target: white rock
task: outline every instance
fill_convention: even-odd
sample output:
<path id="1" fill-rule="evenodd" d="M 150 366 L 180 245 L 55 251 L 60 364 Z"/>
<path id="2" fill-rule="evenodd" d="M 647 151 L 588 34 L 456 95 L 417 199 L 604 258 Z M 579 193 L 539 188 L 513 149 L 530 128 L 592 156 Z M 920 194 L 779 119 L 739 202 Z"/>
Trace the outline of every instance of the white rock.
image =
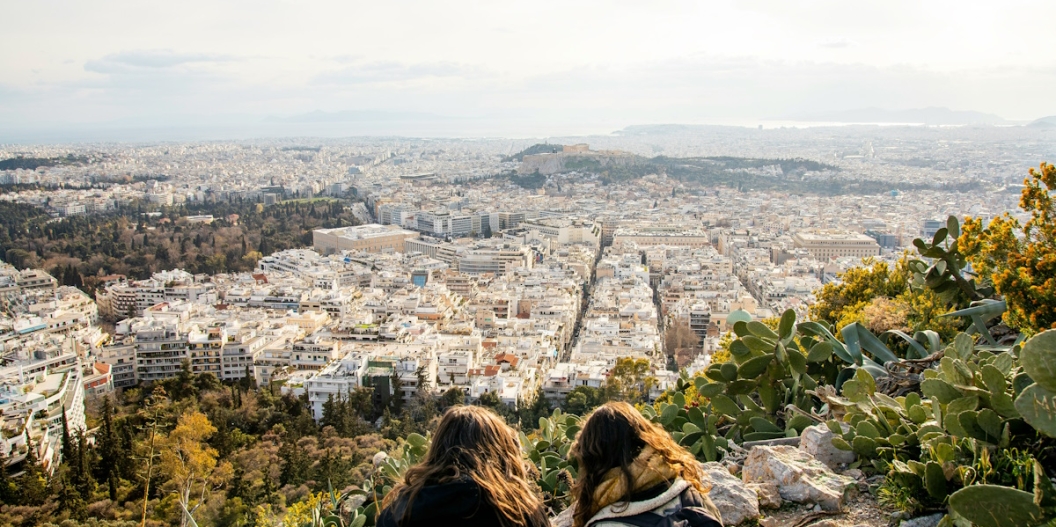
<path id="1" fill-rule="evenodd" d="M 730 474 L 728 468 L 718 462 L 712 462 L 701 465 L 710 479 L 711 487 L 708 496 L 718 509 L 722 517 L 722 524 L 728 526 L 735 526 L 749 520 L 755 520 L 760 516 L 759 507 L 759 500 L 755 491 L 749 488 L 738 478 Z"/>
<path id="2" fill-rule="evenodd" d="M 777 509 L 781 507 L 783 503 L 779 490 L 776 484 L 770 482 L 766 483 L 754 483 L 748 484 L 748 487 L 756 492 L 760 508 L 767 509 Z"/>
<path id="3" fill-rule="evenodd" d="M 743 467 L 742 477 L 746 483 L 772 483 L 777 485 L 781 498 L 798 503 L 815 503 L 825 510 L 836 511 L 841 510 L 848 493 L 856 489 L 855 481 L 851 478 L 834 473 L 825 465 L 808 454 L 790 446 L 756 446 L 750 451 Z"/>
<path id="4" fill-rule="evenodd" d="M 836 469 L 841 465 L 845 465 L 855 462 L 856 456 L 853 452 L 841 450 L 832 445 L 833 434 L 824 423 L 805 428 L 802 434 L 799 449 L 809 454 L 832 469 Z"/>

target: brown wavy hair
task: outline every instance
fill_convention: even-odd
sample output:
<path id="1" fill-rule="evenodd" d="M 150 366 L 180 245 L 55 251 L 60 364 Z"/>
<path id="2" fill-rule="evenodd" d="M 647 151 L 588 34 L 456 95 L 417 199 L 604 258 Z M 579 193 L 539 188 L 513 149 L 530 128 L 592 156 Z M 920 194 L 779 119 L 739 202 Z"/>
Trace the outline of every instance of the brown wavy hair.
<path id="1" fill-rule="evenodd" d="M 572 447 L 571 454 L 578 462 L 578 477 L 572 492 L 574 499 L 573 527 L 584 527 L 599 508 L 593 502 L 596 490 L 604 480 L 607 473 L 615 468 L 619 470 L 626 492 L 618 503 L 628 503 L 634 490 L 632 486 L 634 479 L 630 467 L 643 448 L 648 445 L 666 461 L 677 477 L 682 478 L 703 495 L 710 489 L 706 476 L 695 457 L 678 445 L 664 429 L 646 419 L 634 407 L 624 402 L 609 402 L 595 410 L 585 421 Z"/>
<path id="2" fill-rule="evenodd" d="M 411 510 L 411 504 L 423 487 L 451 482 L 467 477 L 472 479 L 480 488 L 482 496 L 492 505 L 503 527 L 528 527 L 548 524 L 542 502 L 533 490 L 526 471 L 516 433 L 493 412 L 478 406 L 456 406 L 447 410 L 440 421 L 425 459 L 407 470 L 402 479 L 382 501 L 385 509 L 406 498 L 401 524 L 405 523 Z"/>

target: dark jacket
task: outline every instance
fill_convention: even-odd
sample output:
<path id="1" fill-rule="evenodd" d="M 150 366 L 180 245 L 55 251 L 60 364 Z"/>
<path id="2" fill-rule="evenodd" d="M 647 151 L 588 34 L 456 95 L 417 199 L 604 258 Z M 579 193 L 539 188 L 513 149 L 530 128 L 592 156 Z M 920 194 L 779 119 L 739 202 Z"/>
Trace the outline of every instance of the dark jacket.
<path id="1" fill-rule="evenodd" d="M 492 506 L 482 494 L 479 486 L 471 478 L 463 478 L 457 481 L 436 485 L 428 485 L 422 488 L 411 504 L 410 514 L 405 523 L 401 523 L 406 507 L 406 498 L 402 497 L 381 512 L 377 523 L 377 527 L 424 527 L 428 526 L 489 527 L 497 527 L 501 525 L 498 515 Z"/>

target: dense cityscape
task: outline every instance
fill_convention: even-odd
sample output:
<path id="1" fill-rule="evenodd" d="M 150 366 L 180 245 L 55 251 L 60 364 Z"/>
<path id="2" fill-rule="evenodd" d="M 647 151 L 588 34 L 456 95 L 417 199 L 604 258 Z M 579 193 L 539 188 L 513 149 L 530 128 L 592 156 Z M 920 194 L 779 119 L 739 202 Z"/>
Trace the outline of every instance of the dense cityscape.
<path id="1" fill-rule="evenodd" d="M 128 423 L 128 446 L 140 455 L 143 428 L 159 421 L 148 415 L 160 397 L 181 405 L 180 390 L 214 394 L 198 403 L 243 408 L 242 397 L 265 397 L 295 409 L 257 432 L 271 445 L 272 467 L 240 464 L 234 477 L 227 459 L 257 444 L 231 422 L 217 423 L 227 443 L 203 480 L 183 483 L 203 495 L 178 502 L 205 506 L 216 525 L 263 524 L 328 483 L 315 474 L 291 475 L 294 454 L 277 446 L 303 437 L 376 437 L 379 444 L 353 446 L 355 465 L 409 433 L 426 433 L 437 408 L 455 401 L 487 405 L 528 431 L 554 407 L 581 414 L 610 397 L 650 404 L 681 388 L 680 380 L 707 370 L 714 354 L 728 353 L 737 322 L 773 321 L 788 311 L 809 320 L 821 289 L 854 268 L 883 264 L 893 269 L 915 251 L 913 239 L 946 236 L 947 218 L 1030 218 L 1019 205 L 1027 169 L 1056 156 L 1053 128 L 1023 126 L 778 128 L 630 127 L 607 136 L 539 140 L 301 139 L 185 143 L 0 146 L 0 182 L 7 211 L 0 285 L 2 458 L 7 475 L 37 470 L 67 486 L 91 479 L 66 470 L 71 453 L 101 444 L 118 393 L 124 393 Z M 155 520 L 187 522 L 168 499 L 138 485 L 165 477 L 96 469 L 95 481 L 110 485 L 107 518 L 140 520 L 115 508 L 119 499 L 149 503 Z M 109 248 L 66 249 L 83 237 L 100 234 Z M 237 512 L 216 501 L 224 488 L 247 505 Z M 276 230 L 274 217 L 297 217 Z M 311 451 L 337 452 L 314 442 Z M 46 507 L 30 519 L 56 513 Z"/>

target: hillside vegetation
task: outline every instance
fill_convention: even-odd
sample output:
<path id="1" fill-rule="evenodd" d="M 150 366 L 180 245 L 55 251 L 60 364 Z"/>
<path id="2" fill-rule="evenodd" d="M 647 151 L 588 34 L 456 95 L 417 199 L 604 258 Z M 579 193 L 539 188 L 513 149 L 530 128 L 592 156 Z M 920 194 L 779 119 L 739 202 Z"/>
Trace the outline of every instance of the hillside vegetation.
<path id="1" fill-rule="evenodd" d="M 14 170 L 18 169 L 29 170 L 34 170 L 40 167 L 47 167 L 67 165 L 83 165 L 89 162 L 88 156 L 76 156 L 69 154 L 63 157 L 44 158 L 24 157 L 22 156 L 0 160 L 0 170 Z"/>
<path id="2" fill-rule="evenodd" d="M 220 273 L 252 270 L 263 254 L 312 244 L 312 229 L 349 226 L 357 223 L 343 201 L 284 202 L 266 207 L 260 202 L 239 200 L 190 204 L 153 211 L 147 204 L 121 207 L 109 213 L 75 216 L 54 220 L 43 210 L 31 205 L 0 200 L 0 258 L 20 268 L 58 269 L 57 279 L 67 274 L 66 268 L 72 268 L 81 279 L 80 285 L 90 292 L 100 275 L 121 274 L 140 280 L 159 270 L 181 268 L 192 273 Z M 186 215 L 214 215 L 213 223 L 188 223 Z"/>
<path id="3" fill-rule="evenodd" d="M 525 155 L 533 155 L 547 153 L 558 153 L 563 151 L 563 145 L 555 144 L 536 144 L 516 153 L 502 158 L 502 162 L 518 162 L 522 161 Z"/>

